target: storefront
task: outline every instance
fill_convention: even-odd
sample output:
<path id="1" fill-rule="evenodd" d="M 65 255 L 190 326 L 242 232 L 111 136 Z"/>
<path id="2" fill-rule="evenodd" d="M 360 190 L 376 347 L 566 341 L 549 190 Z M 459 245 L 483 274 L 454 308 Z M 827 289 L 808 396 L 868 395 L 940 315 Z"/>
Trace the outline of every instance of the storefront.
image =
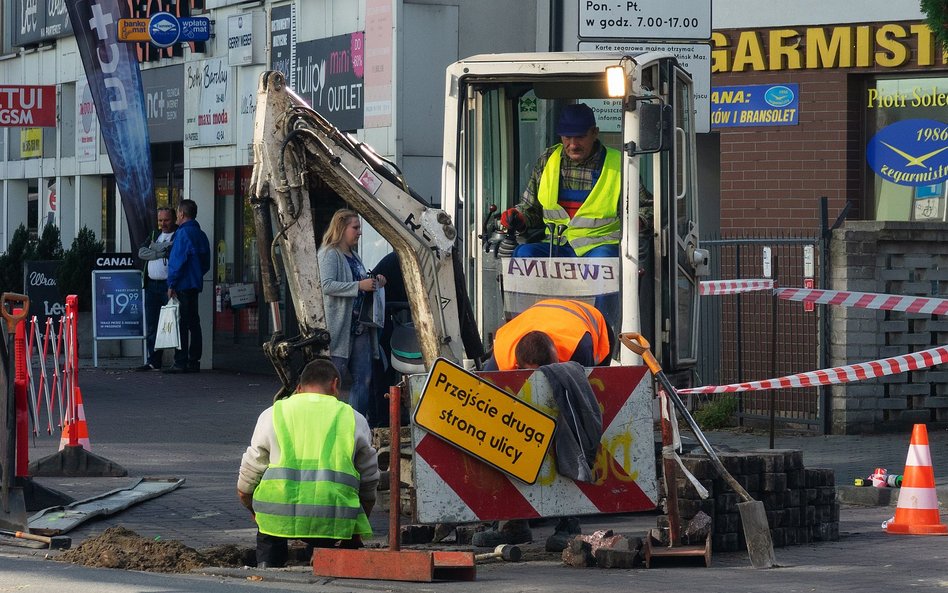
<path id="1" fill-rule="evenodd" d="M 269 319 L 260 313 L 263 309 L 260 291 L 260 269 L 253 215 L 247 197 L 252 169 L 248 166 L 215 169 L 214 231 L 212 245 L 214 256 L 212 271 L 214 275 L 213 330 L 214 361 L 217 368 L 246 368 L 248 357 L 263 360 L 261 345 L 269 336 Z"/>
<path id="2" fill-rule="evenodd" d="M 848 200 L 854 207 L 849 218 L 892 221 L 945 220 L 945 180 L 948 175 L 948 155 L 940 151 L 948 139 L 948 67 L 927 26 L 919 22 L 890 23 L 715 31 L 712 38 L 712 130 L 720 134 L 721 198 L 721 227 L 724 232 L 754 228 L 764 230 L 818 228 L 820 196 L 828 196 L 831 213 L 839 212 Z"/>

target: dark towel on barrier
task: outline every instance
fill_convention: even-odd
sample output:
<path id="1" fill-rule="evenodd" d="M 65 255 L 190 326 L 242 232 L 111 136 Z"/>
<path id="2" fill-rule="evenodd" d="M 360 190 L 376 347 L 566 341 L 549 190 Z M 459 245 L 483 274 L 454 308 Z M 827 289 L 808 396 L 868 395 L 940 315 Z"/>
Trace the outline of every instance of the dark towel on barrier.
<path id="1" fill-rule="evenodd" d="M 592 470 L 603 431 L 601 410 L 589 383 L 583 366 L 575 362 L 563 362 L 539 367 L 537 370 L 543 373 L 551 385 L 559 413 L 556 421 L 555 440 L 555 454 L 558 473 L 578 481 L 594 482 Z"/>

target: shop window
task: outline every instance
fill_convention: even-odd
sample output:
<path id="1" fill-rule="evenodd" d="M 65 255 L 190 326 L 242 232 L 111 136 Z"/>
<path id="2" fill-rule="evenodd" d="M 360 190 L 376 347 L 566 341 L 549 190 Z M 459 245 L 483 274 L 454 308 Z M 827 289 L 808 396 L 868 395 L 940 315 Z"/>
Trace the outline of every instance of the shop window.
<path id="1" fill-rule="evenodd" d="M 35 240 L 38 238 L 39 216 L 38 182 L 35 180 L 30 180 L 28 184 L 27 199 L 27 226 L 28 234 L 31 240 Z"/>
<path id="2" fill-rule="evenodd" d="M 876 220 L 917 221 L 946 221 L 946 197 L 948 193 L 948 78 L 932 77 L 912 78 L 881 78 L 868 81 L 863 94 L 863 104 L 866 110 L 865 155 L 868 164 L 866 200 L 871 217 Z"/>
<path id="3" fill-rule="evenodd" d="M 250 167 L 218 169 L 215 173 L 215 243 L 214 247 L 215 261 L 213 266 L 215 293 L 214 331 L 216 335 L 232 337 L 235 344 L 246 340 L 248 344 L 257 345 L 262 331 L 258 305 L 262 300 L 254 221 L 249 201 L 246 197 L 248 191 L 251 171 Z"/>
<path id="4" fill-rule="evenodd" d="M 170 207 L 174 208 L 181 202 L 184 182 L 183 153 L 183 144 L 179 142 L 152 144 L 152 156 L 153 180 L 157 207 Z"/>
<path id="5" fill-rule="evenodd" d="M 103 176 L 102 181 L 101 222 L 102 235 L 100 239 L 104 244 L 105 252 L 116 252 L 116 188 L 114 176 Z"/>

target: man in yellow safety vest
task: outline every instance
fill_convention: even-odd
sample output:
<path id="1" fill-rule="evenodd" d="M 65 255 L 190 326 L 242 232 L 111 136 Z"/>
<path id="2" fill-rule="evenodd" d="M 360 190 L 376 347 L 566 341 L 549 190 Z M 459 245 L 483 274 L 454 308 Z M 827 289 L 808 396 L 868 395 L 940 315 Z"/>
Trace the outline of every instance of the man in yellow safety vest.
<path id="1" fill-rule="evenodd" d="M 289 539 L 300 539 L 306 543 L 310 552 L 316 547 L 362 547 L 362 537 L 372 535 L 368 517 L 375 502 L 379 473 L 376 450 L 371 446 L 371 434 L 366 418 L 337 398 L 340 378 L 331 361 L 318 359 L 309 363 L 302 372 L 298 389 L 291 397 L 279 400 L 260 414 L 249 446 L 242 457 L 237 486 L 239 499 L 253 514 L 258 528 L 256 553 L 258 568 L 283 567 L 287 560 Z"/>
<path id="2" fill-rule="evenodd" d="M 599 142 L 599 132 L 593 110 L 585 103 L 567 104 L 561 111 L 555 131 L 562 142 L 547 149 L 539 158 L 518 206 L 506 210 L 501 217 L 501 224 L 515 232 L 546 225 L 545 242 L 519 245 L 514 252 L 514 257 L 542 257 L 551 255 L 561 257 L 618 257 L 621 234 L 619 215 L 619 199 L 621 188 L 621 153 Z"/>

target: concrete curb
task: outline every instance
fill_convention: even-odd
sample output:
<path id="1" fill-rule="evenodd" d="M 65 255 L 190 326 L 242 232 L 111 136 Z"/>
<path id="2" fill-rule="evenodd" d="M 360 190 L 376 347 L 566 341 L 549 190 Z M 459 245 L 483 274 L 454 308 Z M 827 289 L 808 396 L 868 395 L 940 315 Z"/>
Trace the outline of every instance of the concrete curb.
<path id="1" fill-rule="evenodd" d="M 870 486 L 859 487 L 847 485 L 836 485 L 837 499 L 840 503 L 861 506 L 897 506 L 901 488 L 877 488 Z M 940 506 L 948 509 L 948 486 L 935 486 Z"/>

